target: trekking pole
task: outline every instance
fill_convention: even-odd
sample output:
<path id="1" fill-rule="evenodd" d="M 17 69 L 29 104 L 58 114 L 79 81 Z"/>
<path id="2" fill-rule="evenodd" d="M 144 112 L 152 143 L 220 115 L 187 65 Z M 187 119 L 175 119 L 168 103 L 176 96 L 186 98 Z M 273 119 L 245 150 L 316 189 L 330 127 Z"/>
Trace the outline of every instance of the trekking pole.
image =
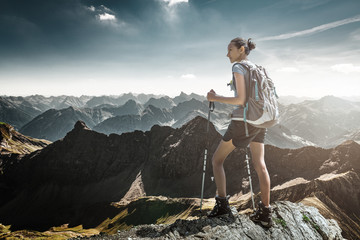
<path id="1" fill-rule="evenodd" d="M 204 189 L 205 174 L 206 170 L 207 154 L 208 148 L 207 150 L 209 143 L 209 131 L 210 117 L 210 113 L 213 112 L 215 107 L 214 102 L 209 102 L 209 108 L 208 117 L 207 128 L 206 145 L 204 155 L 203 170 L 202 181 L 201 196 L 200 209 L 200 213 L 202 209 L 202 205 Z"/>
<path id="2" fill-rule="evenodd" d="M 255 206 L 253 194 L 252 183 L 251 179 L 251 175 L 250 171 L 249 162 L 248 147 L 246 147 L 246 160 L 247 168 L 249 179 L 250 188 L 252 201 L 253 209 L 255 212 Z"/>

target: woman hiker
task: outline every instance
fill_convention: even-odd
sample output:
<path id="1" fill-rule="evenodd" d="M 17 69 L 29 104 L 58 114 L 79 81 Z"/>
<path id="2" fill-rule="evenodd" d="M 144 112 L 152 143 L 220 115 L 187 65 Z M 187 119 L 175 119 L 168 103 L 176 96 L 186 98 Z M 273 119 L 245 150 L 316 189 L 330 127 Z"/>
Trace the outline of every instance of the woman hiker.
<path id="1" fill-rule="evenodd" d="M 254 167 L 257 173 L 260 185 L 261 195 L 261 200 L 258 205 L 258 209 L 249 217 L 255 222 L 259 222 L 264 226 L 269 228 L 272 224 L 271 210 L 270 203 L 270 179 L 264 159 L 264 140 L 266 132 L 266 128 L 257 128 L 248 124 L 248 137 L 245 132 L 245 125 L 244 121 L 236 120 L 232 120 L 226 132 L 218 146 L 212 158 L 213 172 L 217 188 L 217 195 L 215 198 L 216 202 L 214 207 L 208 217 L 215 217 L 226 214 L 231 214 L 226 191 L 226 179 L 223 164 L 226 158 L 236 147 L 245 148 L 250 144 L 250 148 Z M 210 90 L 207 94 L 207 100 L 211 102 L 218 102 L 235 105 L 245 105 L 246 99 L 246 81 L 249 81 L 249 71 L 240 64 L 234 64 L 232 69 L 234 78 L 232 83 L 235 87 L 235 97 L 225 97 L 216 94 L 214 90 Z M 244 61 L 249 62 L 247 58 L 251 50 L 255 49 L 255 45 L 250 39 L 246 40 L 241 38 L 235 38 L 229 43 L 227 56 L 232 64 Z"/>

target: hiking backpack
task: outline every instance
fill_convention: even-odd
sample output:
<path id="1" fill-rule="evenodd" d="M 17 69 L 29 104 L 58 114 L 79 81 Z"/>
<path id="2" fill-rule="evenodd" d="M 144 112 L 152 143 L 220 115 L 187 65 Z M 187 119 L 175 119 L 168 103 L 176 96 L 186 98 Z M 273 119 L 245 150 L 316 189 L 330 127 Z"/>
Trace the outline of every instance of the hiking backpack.
<path id="1" fill-rule="evenodd" d="M 239 120 L 245 122 L 245 126 L 246 136 L 248 136 L 248 132 L 247 123 L 259 128 L 268 128 L 277 124 L 279 117 L 279 112 L 277 99 L 278 97 L 276 93 L 274 84 L 263 67 L 254 64 L 248 61 L 243 61 L 234 64 L 233 67 L 237 64 L 239 64 L 249 71 L 249 79 L 245 79 L 246 89 L 246 101 L 245 105 L 241 105 L 234 110 L 231 116 L 232 120 Z M 232 90 L 236 90 L 235 78 L 233 73 L 233 78 L 231 84 Z"/>

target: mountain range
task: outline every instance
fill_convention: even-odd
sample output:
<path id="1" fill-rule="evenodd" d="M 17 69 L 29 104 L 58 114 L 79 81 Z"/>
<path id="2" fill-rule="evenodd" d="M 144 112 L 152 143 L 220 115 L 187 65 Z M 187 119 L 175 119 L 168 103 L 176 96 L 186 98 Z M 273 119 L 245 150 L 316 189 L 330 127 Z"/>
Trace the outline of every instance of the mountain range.
<path id="1" fill-rule="evenodd" d="M 136 95 L 130 93 L 126 94 L 123 94 L 119 96 L 101 96 L 97 97 L 93 96 L 82 96 L 78 97 L 61 95 L 63 96 L 57 96 L 45 97 L 41 95 L 35 95 L 24 97 L 0 96 L 0 121 L 6 122 L 18 129 L 22 127 L 36 116 L 50 109 L 54 109 L 58 110 L 70 107 L 79 108 L 93 108 L 100 105 L 119 106 L 124 104 L 129 100 L 133 100 L 141 104 L 145 104 L 150 98 L 159 98 L 162 96 L 151 94 L 140 94 Z"/>
<path id="2" fill-rule="evenodd" d="M 345 139 L 348 134 L 355 133 L 349 140 L 359 141 L 359 139 L 355 136 L 359 129 L 358 121 L 360 118 L 360 102 L 352 102 L 331 96 L 327 96 L 315 101 L 306 101 L 296 105 L 292 104 L 284 108 L 282 108 L 280 120 L 281 125 L 291 130 L 291 133 L 315 144 L 315 145 L 328 148 L 336 146 L 339 142 L 333 139 Z"/>
<path id="3" fill-rule="evenodd" d="M 138 131 L 108 135 L 91 130 L 84 122 L 78 121 L 70 132 L 63 138 L 41 149 L 23 156 L 14 155 L 5 157 L 1 156 L 2 173 L 0 177 L 0 215 L 2 224 L 11 224 L 13 229 L 31 229 L 41 231 L 67 223 L 71 226 L 81 225 L 85 228 L 94 228 L 100 226 L 104 231 L 118 229 L 123 229 L 125 222 L 118 220 L 136 211 L 128 205 L 144 196 L 166 196 L 170 198 L 198 198 L 200 194 L 203 157 L 206 141 L 210 141 L 208 159 L 212 157 L 221 136 L 211 123 L 208 139 L 205 134 L 207 121 L 204 117 L 197 117 L 181 127 L 176 129 L 166 126 L 155 125 L 148 131 Z M 360 145 L 353 141 L 347 141 L 334 148 L 326 149 L 311 146 L 295 149 L 283 149 L 266 144 L 266 161 L 270 175 L 272 187 L 271 194 L 273 201 L 288 200 L 295 202 L 302 202 L 315 207 L 327 218 L 335 219 L 339 225 L 345 238 L 357 240 L 360 236 L 360 184 Z M 232 196 L 230 200 L 240 213 L 251 207 L 249 185 L 246 169 L 244 149 L 236 149 L 227 159 L 224 166 L 227 176 L 227 192 Z M 205 189 L 204 194 L 206 199 L 204 207 L 209 208 L 216 189 L 211 179 L 212 173 L 210 162 L 206 171 Z M 254 192 L 259 193 L 257 177 L 253 177 Z M 193 216 L 199 203 L 197 199 L 192 210 L 186 216 Z M 144 208 L 142 214 L 151 214 L 150 209 Z M 252 177 L 257 175 L 252 169 Z"/>

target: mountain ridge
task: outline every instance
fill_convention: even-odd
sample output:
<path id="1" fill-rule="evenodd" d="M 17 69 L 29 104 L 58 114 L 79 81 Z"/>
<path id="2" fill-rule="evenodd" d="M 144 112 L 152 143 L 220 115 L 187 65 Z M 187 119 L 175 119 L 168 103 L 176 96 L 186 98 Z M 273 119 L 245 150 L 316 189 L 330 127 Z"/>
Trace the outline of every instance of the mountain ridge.
<path id="1" fill-rule="evenodd" d="M 0 196 L 0 214 L 7 223 L 11 223 L 15 229 L 29 228 L 45 230 L 52 226 L 59 226 L 65 223 L 73 225 L 83 224 L 86 228 L 97 226 L 111 215 L 103 215 L 109 212 L 115 214 L 110 208 L 110 203 L 134 199 L 139 196 L 164 195 L 170 197 L 198 197 L 201 183 L 203 152 L 206 142 L 206 130 L 207 120 L 201 117 L 197 117 L 178 129 L 155 125 L 148 132 L 136 131 L 129 133 L 107 135 L 93 131 L 80 121 L 76 122 L 75 126 L 66 136 L 43 149 L 25 156 L 6 169 L 0 179 L 0 188 L 6 188 L 9 195 Z M 350 140 L 333 149 L 326 149 L 315 147 L 306 147 L 298 149 L 280 149 L 273 146 L 266 145 L 266 160 L 273 185 L 280 185 L 299 177 L 311 181 L 327 173 L 341 174 L 350 171 L 360 173 L 359 158 L 360 145 Z M 246 198 L 249 205 L 248 186 L 245 161 L 238 161 L 244 159 L 245 151 L 237 148 L 225 162 L 229 194 Z M 209 160 L 222 136 L 216 131 L 214 125 L 210 124 L 209 139 Z M 211 163 L 206 170 L 205 189 L 204 196 L 209 199 L 215 192 L 215 186 L 211 179 Z M 339 203 L 339 199 L 334 198 L 336 205 L 341 206 L 344 213 L 350 211 Z M 259 191 L 257 179 L 253 178 L 254 192 Z M 140 187 L 140 192 L 130 195 L 132 187 Z M 354 201 L 344 197 L 342 201 Z M 350 218 L 357 223 L 356 216 Z M 45 213 L 52 213 L 55 219 Z M 27 220 L 31 218 L 32 226 Z M 141 171 L 141 182 L 138 176 Z M 97 219 L 91 213 L 96 213 Z M 256 176 L 252 168 L 252 175 Z"/>

